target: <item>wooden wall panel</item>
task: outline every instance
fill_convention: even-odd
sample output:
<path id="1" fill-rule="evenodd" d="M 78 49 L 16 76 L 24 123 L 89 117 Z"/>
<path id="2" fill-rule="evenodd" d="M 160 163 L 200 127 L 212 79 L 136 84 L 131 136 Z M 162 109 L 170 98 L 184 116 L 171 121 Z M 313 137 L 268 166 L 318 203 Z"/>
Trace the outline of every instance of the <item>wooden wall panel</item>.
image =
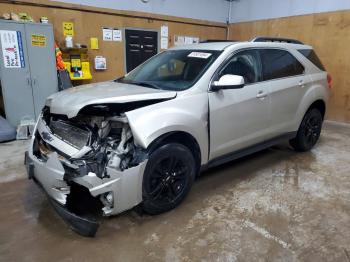
<path id="1" fill-rule="evenodd" d="M 238 40 L 248 40 L 256 36 L 275 36 L 295 38 L 313 46 L 329 72 L 333 78 L 333 91 L 328 110 L 327 118 L 332 120 L 350 122 L 350 26 L 350 11 L 341 11 L 339 12 L 334 12 L 283 18 L 231 24 L 230 27 L 230 38 Z"/>
<path id="2" fill-rule="evenodd" d="M 99 40 L 99 50 L 89 50 L 90 59 L 93 78 L 92 82 L 96 82 L 114 79 L 125 74 L 124 57 L 124 46 L 125 42 L 110 42 L 102 41 L 102 27 L 125 28 L 139 28 L 160 30 L 161 25 L 167 24 L 169 28 L 169 46 L 173 46 L 173 41 L 174 35 L 195 36 L 200 37 L 200 39 L 224 39 L 226 36 L 226 29 L 224 24 L 194 20 L 155 15 L 155 19 L 149 18 L 140 18 L 147 14 L 119 11 L 108 13 L 102 13 L 109 11 L 104 9 L 97 9 L 96 13 L 93 8 L 86 8 L 86 10 L 81 10 L 81 6 L 62 4 L 62 6 L 70 6 L 76 10 L 63 9 L 52 6 L 45 6 L 45 7 L 0 3 L 0 13 L 9 12 L 25 12 L 32 16 L 37 22 L 41 16 L 47 16 L 49 20 L 54 26 L 54 32 L 55 38 L 60 46 L 64 46 L 64 40 L 62 22 L 69 21 L 74 23 L 74 28 L 75 34 L 74 39 L 74 43 L 78 43 L 90 45 L 90 37 L 97 37 Z M 93 68 L 93 60 L 96 55 L 100 55 L 107 58 L 107 70 L 96 72 Z M 123 16 L 126 14 L 135 15 L 137 18 Z M 45 3 L 45 1 L 37 1 L 31 2 Z"/>

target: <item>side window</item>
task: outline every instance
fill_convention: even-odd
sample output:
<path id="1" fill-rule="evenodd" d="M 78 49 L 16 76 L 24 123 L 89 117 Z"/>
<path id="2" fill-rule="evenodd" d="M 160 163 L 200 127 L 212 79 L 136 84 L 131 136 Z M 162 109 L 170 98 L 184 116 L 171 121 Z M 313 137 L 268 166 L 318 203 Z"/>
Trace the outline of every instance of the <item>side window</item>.
<path id="1" fill-rule="evenodd" d="M 242 76 L 244 79 L 246 84 L 250 84 L 255 83 L 261 81 L 261 68 L 260 57 L 258 51 L 254 50 L 245 50 L 247 51 L 242 51 L 233 56 L 227 64 L 223 68 L 219 73 L 219 77 L 227 74 L 236 75 Z"/>
<path id="2" fill-rule="evenodd" d="M 281 78 L 299 75 L 303 74 L 305 69 L 301 63 L 291 54 L 287 51 L 275 49 L 266 49 L 261 51 L 261 58 L 263 66 L 263 79 L 268 80 Z"/>
<path id="3" fill-rule="evenodd" d="M 300 50 L 297 50 L 303 55 L 322 71 L 326 71 L 325 67 L 324 66 L 319 58 L 313 49 L 304 49 Z"/>

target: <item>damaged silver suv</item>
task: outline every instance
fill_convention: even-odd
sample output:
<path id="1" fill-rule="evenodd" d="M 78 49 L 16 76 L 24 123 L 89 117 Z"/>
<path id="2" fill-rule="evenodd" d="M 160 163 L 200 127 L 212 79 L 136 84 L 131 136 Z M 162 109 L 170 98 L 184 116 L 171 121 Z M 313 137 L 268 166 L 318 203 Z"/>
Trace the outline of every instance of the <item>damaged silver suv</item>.
<path id="1" fill-rule="evenodd" d="M 312 48 L 295 40 L 283 39 L 258 38 L 248 42 L 213 42 L 173 48 L 153 57 L 123 77 L 113 81 L 75 87 L 50 96 L 37 122 L 30 149 L 26 154 L 25 160 L 29 177 L 35 181 L 43 188 L 58 213 L 80 234 L 94 237 L 99 224 L 98 215 L 110 216 L 138 206 L 150 214 L 157 214 L 173 209 L 183 201 L 200 171 L 271 146 L 286 138 L 297 151 L 309 151 L 319 138 L 328 100 L 331 80 Z"/>

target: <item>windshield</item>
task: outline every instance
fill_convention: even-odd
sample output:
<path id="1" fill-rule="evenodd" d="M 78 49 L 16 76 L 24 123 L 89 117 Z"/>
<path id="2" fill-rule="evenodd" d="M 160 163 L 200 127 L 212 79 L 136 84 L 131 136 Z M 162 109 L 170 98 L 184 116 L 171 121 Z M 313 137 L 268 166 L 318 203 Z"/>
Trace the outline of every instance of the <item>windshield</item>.
<path id="1" fill-rule="evenodd" d="M 117 80 L 119 82 L 141 85 L 153 88 L 168 90 L 181 91 L 187 89 L 193 85 L 194 85 L 207 69 L 216 59 L 220 55 L 221 51 L 189 50 L 170 50 L 161 53 L 153 57 L 123 77 Z"/>

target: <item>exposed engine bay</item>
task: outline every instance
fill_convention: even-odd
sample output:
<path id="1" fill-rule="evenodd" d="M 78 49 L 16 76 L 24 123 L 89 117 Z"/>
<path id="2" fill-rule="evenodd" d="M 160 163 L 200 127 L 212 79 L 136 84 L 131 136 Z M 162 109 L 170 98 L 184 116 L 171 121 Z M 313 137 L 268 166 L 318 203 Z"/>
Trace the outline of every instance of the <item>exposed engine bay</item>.
<path id="1" fill-rule="evenodd" d="M 95 217 L 102 215 L 108 216 L 119 213 L 139 204 L 142 200 L 141 190 L 142 186 L 142 177 L 148 156 L 147 151 L 134 143 L 133 135 L 125 113 L 113 114 L 105 114 L 102 107 L 98 105 L 91 110 L 87 110 L 83 113 L 69 119 L 66 115 L 51 114 L 49 108 L 45 107 L 38 121 L 31 151 L 35 159 L 27 157 L 27 161 L 32 161 L 26 165 L 36 170 L 32 178 L 42 186 L 53 201 L 55 209 L 64 217 L 70 217 L 68 223 L 72 224 L 71 219 L 75 220 L 74 228 L 83 235 L 94 235 L 99 227 Z"/>
<path id="2" fill-rule="evenodd" d="M 57 151 L 70 177 L 87 175 L 91 172 L 101 179 L 107 177 L 106 166 L 122 171 L 130 167 L 135 166 L 145 159 L 147 155 L 143 150 L 134 144 L 132 134 L 125 114 L 110 116 L 105 116 L 101 115 L 97 116 L 82 115 L 80 114 L 70 120 L 66 116 L 60 115 L 50 114 L 48 109 L 44 109 L 42 117 L 47 126 L 54 136 L 78 150 L 77 152 L 62 152 L 59 148 L 55 148 L 45 141 L 45 132 L 40 139 L 34 140 L 37 142 L 34 146 L 34 152 L 38 157 L 45 158 L 50 151 Z M 50 140 L 50 133 L 47 138 Z"/>

